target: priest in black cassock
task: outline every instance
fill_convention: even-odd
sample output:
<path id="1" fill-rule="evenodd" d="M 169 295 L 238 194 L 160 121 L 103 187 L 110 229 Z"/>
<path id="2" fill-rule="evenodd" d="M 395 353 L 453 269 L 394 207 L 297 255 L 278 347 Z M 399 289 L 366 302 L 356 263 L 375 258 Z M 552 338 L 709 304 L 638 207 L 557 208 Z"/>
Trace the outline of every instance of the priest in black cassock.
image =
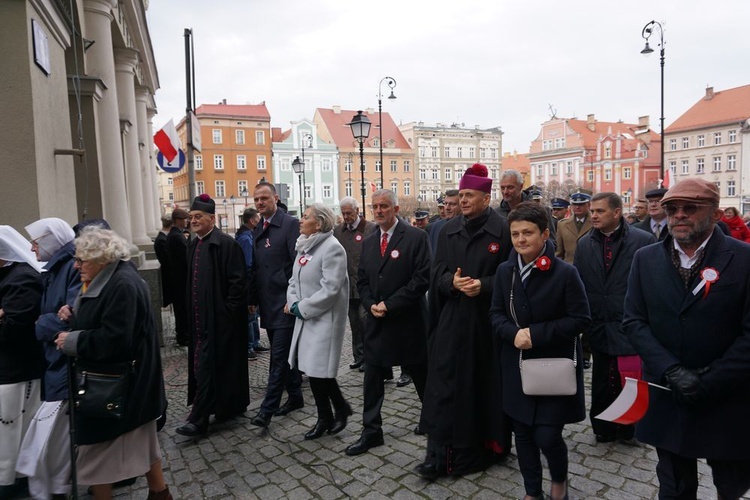
<path id="1" fill-rule="evenodd" d="M 207 433 L 210 414 L 214 414 L 219 419 L 226 419 L 244 412 L 249 402 L 249 390 L 247 360 L 246 356 L 248 332 L 247 326 L 248 314 L 245 261 L 241 247 L 234 239 L 220 231 L 215 225 L 215 202 L 206 193 L 195 198 L 190 209 L 190 228 L 198 236 L 190 244 L 188 251 L 189 356 L 188 402 L 192 407 L 187 423 L 175 430 L 179 434 L 194 437 Z"/>

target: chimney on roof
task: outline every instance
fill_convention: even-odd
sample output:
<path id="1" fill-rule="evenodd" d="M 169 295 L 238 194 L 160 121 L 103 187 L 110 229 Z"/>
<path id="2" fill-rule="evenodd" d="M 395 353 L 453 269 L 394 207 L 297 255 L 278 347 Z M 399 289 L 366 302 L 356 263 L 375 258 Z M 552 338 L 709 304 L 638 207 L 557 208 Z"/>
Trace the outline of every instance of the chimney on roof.
<path id="1" fill-rule="evenodd" d="M 645 115 L 638 118 L 638 128 L 641 129 L 648 129 L 650 125 L 649 123 L 649 119 L 650 119 L 649 115 Z"/>
<path id="2" fill-rule="evenodd" d="M 706 93 L 704 99 L 706 100 L 710 100 L 715 96 L 713 87 L 707 87 L 706 89 Z"/>
<path id="3" fill-rule="evenodd" d="M 366 108 L 365 112 L 368 114 L 373 114 L 374 112 L 374 108 Z"/>
<path id="4" fill-rule="evenodd" d="M 223 99 L 222 100 L 220 104 L 222 105 L 226 105 L 227 103 L 226 99 L 225 98 Z"/>
<path id="5" fill-rule="evenodd" d="M 341 114 L 341 106 L 339 105 L 333 105 L 332 108 L 334 114 Z"/>
<path id="6" fill-rule="evenodd" d="M 596 122 L 594 114 L 588 114 L 587 117 L 587 127 L 591 132 L 595 131 L 595 126 Z"/>

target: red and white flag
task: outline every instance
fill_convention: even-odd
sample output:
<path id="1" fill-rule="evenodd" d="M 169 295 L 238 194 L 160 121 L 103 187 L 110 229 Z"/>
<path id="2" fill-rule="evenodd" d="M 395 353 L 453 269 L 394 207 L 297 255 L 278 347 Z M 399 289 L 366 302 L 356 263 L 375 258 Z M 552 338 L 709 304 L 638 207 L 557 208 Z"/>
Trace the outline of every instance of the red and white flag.
<path id="1" fill-rule="evenodd" d="M 181 143 L 172 119 L 170 119 L 161 130 L 158 131 L 154 136 L 154 143 L 162 154 L 168 163 L 172 163 L 172 162 L 178 154 L 178 150 L 181 149 Z"/>
<path id="2" fill-rule="evenodd" d="M 370 183 L 371 192 L 374 193 L 376 190 L 377 192 L 377 185 L 375 183 L 371 182 Z"/>
<path id="3" fill-rule="evenodd" d="M 649 402 L 649 384 L 648 382 L 627 377 L 622 391 L 615 401 L 604 411 L 594 418 L 625 425 L 629 425 L 634 423 L 643 418 L 648 408 Z"/>

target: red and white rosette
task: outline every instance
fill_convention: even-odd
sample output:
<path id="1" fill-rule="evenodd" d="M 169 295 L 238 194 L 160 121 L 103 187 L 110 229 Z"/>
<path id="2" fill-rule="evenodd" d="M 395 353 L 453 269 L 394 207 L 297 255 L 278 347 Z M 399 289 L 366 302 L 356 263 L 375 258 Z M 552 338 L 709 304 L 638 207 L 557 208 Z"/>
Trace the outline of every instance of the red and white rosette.
<path id="1" fill-rule="evenodd" d="M 354 240 L 357 242 L 361 242 L 362 240 L 363 239 L 361 234 L 359 233 L 358 233 L 354 236 Z"/>
<path id="2" fill-rule="evenodd" d="M 299 259 L 298 261 L 301 266 L 305 266 L 307 263 L 309 259 L 304 255 L 302 255 Z"/>
<path id="3" fill-rule="evenodd" d="M 494 254 L 498 253 L 500 249 L 500 245 L 498 243 L 494 242 L 493 242 L 488 245 L 488 251 L 493 254 Z"/>
<path id="4" fill-rule="evenodd" d="M 701 280 L 697 286 L 692 290 L 693 295 L 697 295 L 703 288 L 703 299 L 707 296 L 710 290 L 711 284 L 715 283 L 719 279 L 719 275 L 718 271 L 714 268 L 710 267 L 706 267 L 700 272 Z"/>
<path id="5" fill-rule="evenodd" d="M 543 255 L 538 258 L 537 259 L 535 263 L 536 267 L 541 271 L 548 271 L 551 265 L 551 259 L 548 257 Z"/>
<path id="6" fill-rule="evenodd" d="M 400 253 L 398 249 L 395 249 L 391 251 L 390 256 L 392 259 L 396 260 L 400 258 Z"/>

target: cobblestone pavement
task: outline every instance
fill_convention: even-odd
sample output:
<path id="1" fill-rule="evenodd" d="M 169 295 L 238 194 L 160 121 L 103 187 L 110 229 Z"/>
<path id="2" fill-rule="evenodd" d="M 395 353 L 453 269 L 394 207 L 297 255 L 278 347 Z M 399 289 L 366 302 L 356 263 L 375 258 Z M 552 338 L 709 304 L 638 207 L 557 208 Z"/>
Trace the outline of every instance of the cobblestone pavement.
<path id="1" fill-rule="evenodd" d="M 169 407 L 167 424 L 159 436 L 162 447 L 165 478 L 175 499 L 335 499 L 346 498 L 445 499 L 452 498 L 491 499 L 521 498 L 525 495 L 514 451 L 506 463 L 493 466 L 486 471 L 459 478 L 442 478 L 432 483 L 422 479 L 412 470 L 424 457 L 426 438 L 412 433 L 419 417 L 420 405 L 413 385 L 398 389 L 393 383 L 387 384 L 383 413 L 385 444 L 357 457 L 346 457 L 343 449 L 358 439 L 361 428 L 362 386 L 363 373 L 347 368 L 352 359 L 349 341 L 345 343 L 338 380 L 345 396 L 356 411 L 347 428 L 336 436 L 325 435 L 316 441 L 305 441 L 303 435 L 317 420 L 309 385 L 305 382 L 305 407 L 284 417 L 274 417 L 268 430 L 262 430 L 249 424 L 261 402 L 266 385 L 269 353 L 259 354 L 257 361 L 249 361 L 251 404 L 245 416 L 210 426 L 210 435 L 200 440 L 189 439 L 173 432 L 187 417 L 186 396 L 187 357 L 185 348 L 173 347 L 172 335 L 167 332 L 168 345 L 162 352 Z M 567 425 L 564 434 L 570 452 L 569 494 L 574 499 L 627 499 L 656 498 L 658 485 L 655 473 L 656 453 L 646 445 L 596 444 L 588 420 L 578 424 Z M 706 499 L 716 498 L 708 467 L 700 463 L 701 483 L 697 498 Z M 140 478 L 133 487 L 115 490 L 116 498 L 145 498 L 147 493 L 146 479 Z M 549 475 L 545 469 L 544 491 L 550 491 Z M 590 369 L 585 378 L 589 395 Z"/>

